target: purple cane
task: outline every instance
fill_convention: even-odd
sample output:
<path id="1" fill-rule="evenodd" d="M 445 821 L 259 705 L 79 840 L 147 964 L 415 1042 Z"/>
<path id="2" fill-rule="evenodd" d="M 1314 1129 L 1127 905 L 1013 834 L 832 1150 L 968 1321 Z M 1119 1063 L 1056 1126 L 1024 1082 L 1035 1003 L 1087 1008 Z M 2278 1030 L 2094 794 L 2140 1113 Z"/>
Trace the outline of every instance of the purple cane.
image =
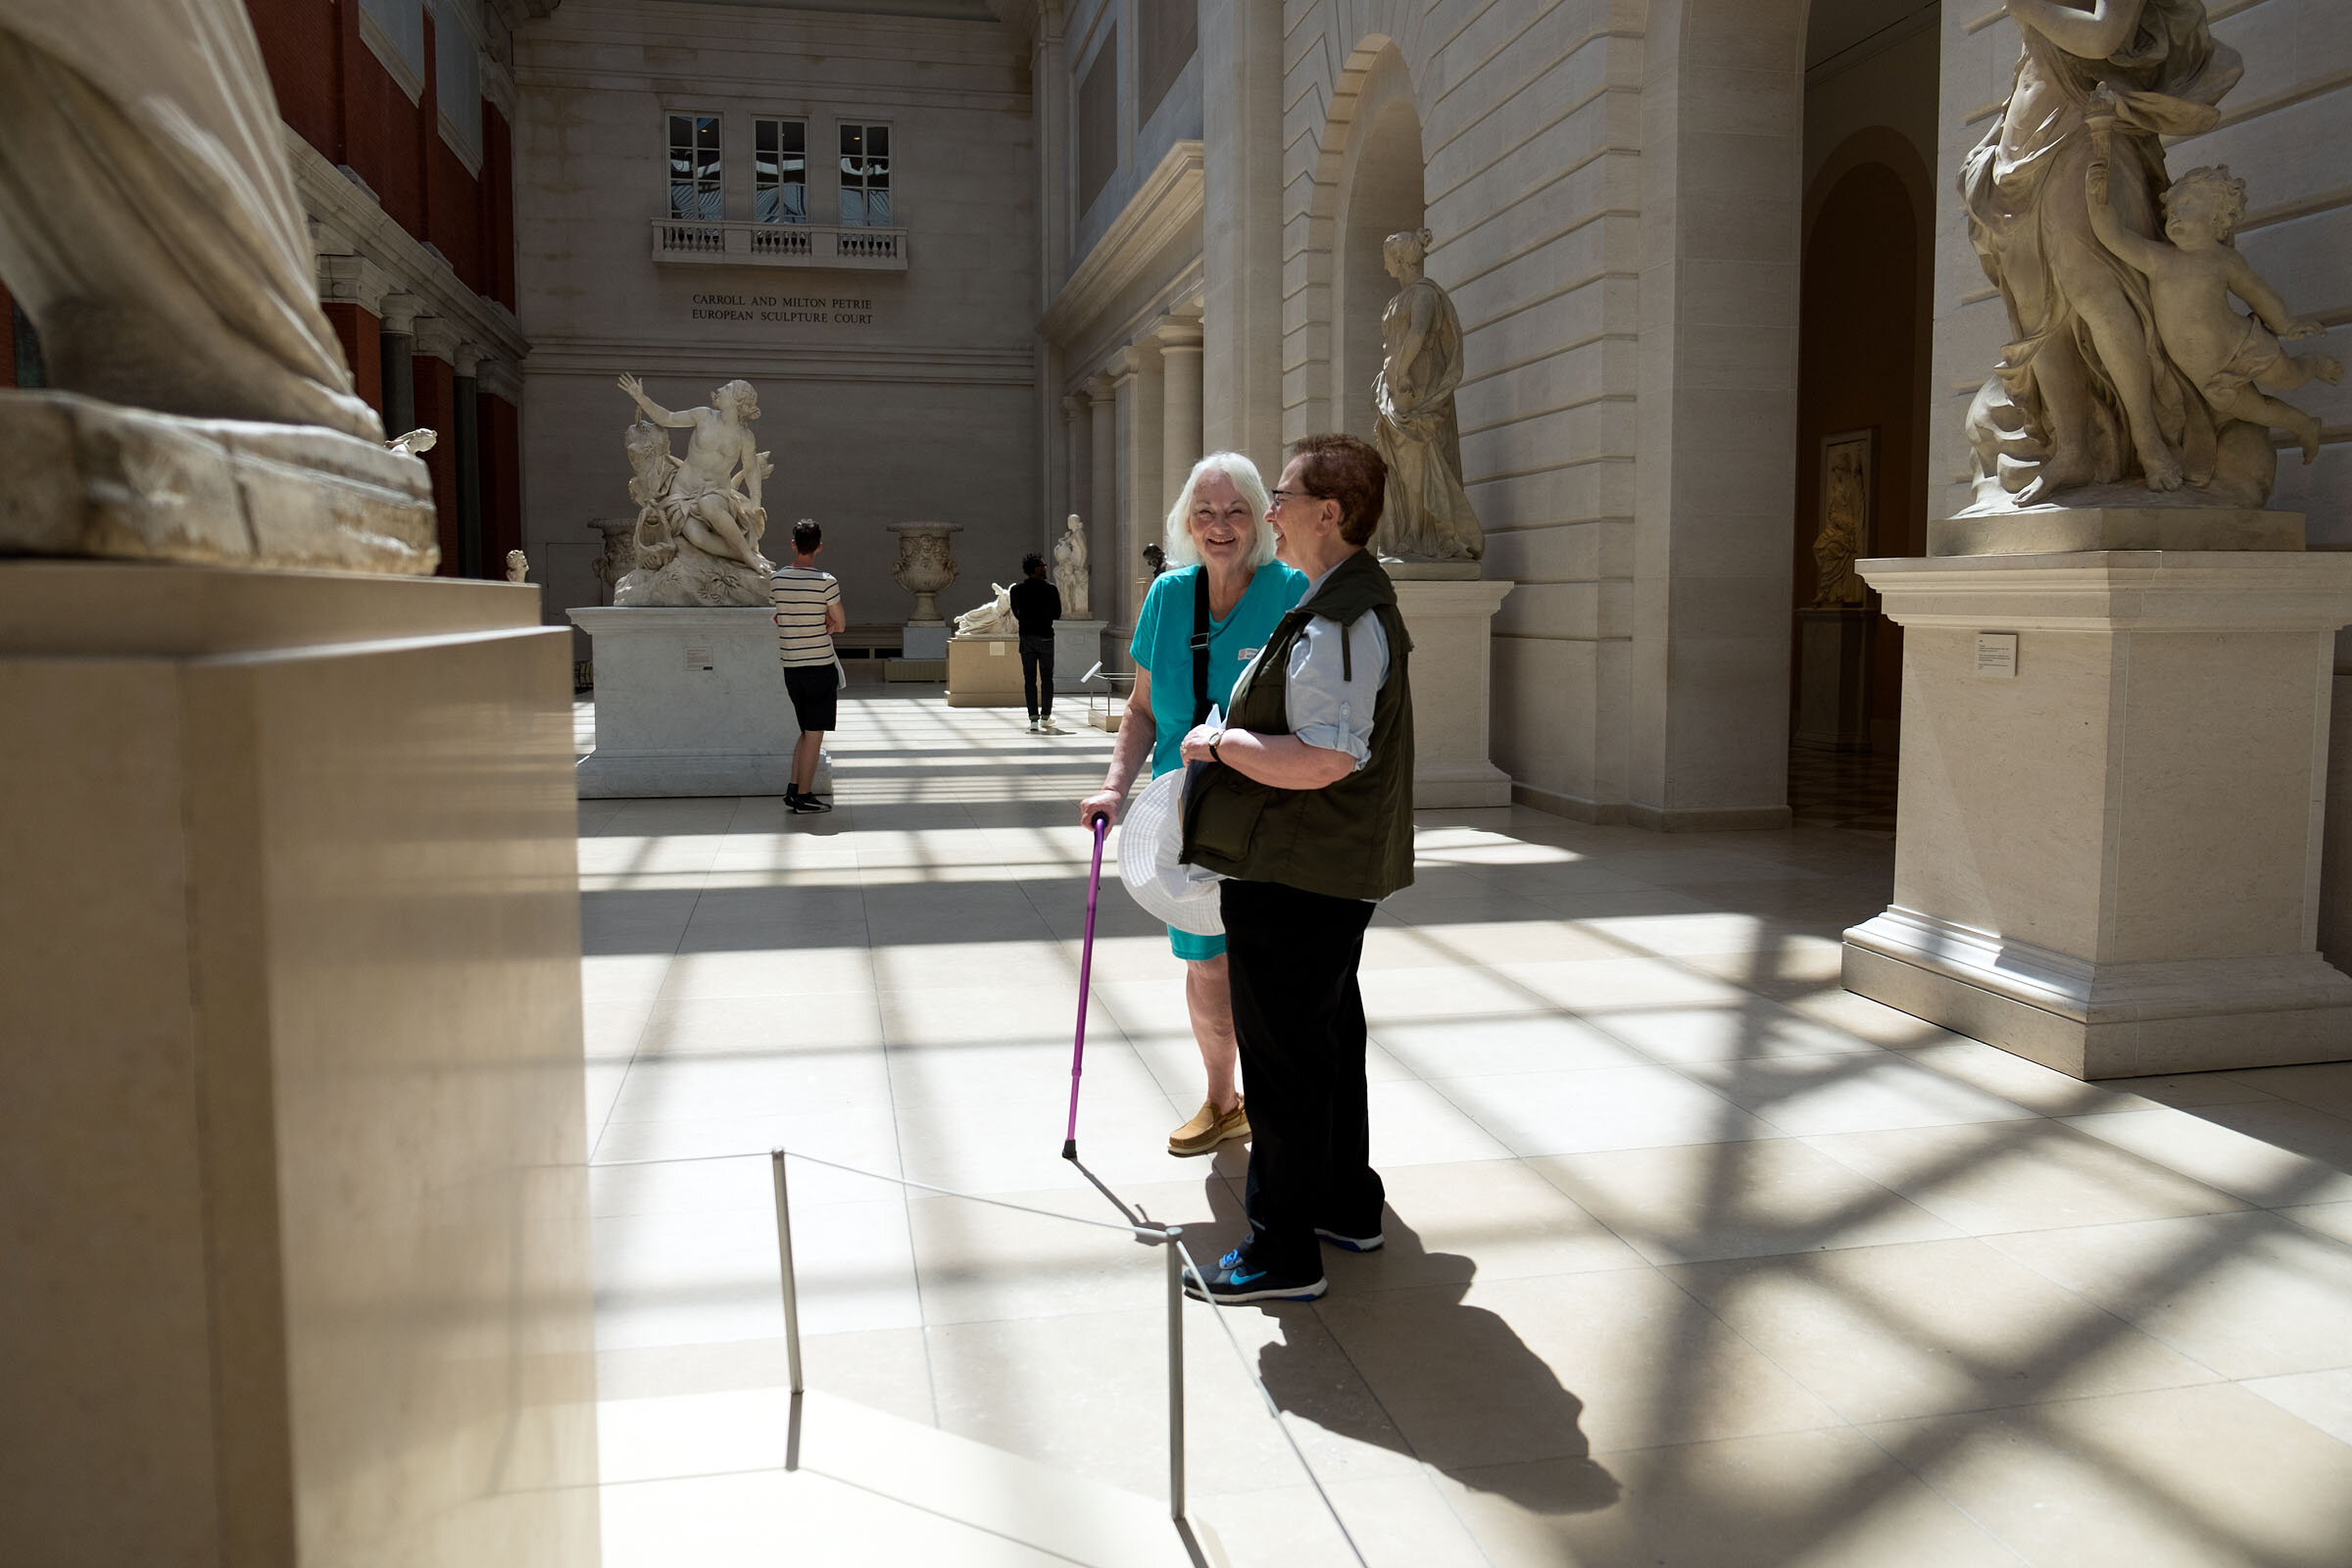
<path id="1" fill-rule="evenodd" d="M 1091 976 L 1091 963 L 1103 848 L 1109 824 L 1108 815 L 1099 814 L 1093 820 L 1094 843 L 1087 897 L 1079 995 L 1075 1031 L 1068 1118 L 1062 1157 L 1076 1163 L 1076 1126 Z"/>

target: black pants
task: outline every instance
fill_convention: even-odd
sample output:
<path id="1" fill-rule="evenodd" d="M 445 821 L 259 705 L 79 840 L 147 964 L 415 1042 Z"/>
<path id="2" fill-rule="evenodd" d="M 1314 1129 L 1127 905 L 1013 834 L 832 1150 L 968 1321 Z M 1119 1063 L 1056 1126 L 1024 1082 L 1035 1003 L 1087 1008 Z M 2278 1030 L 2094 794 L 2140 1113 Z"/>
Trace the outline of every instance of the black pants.
<path id="1" fill-rule="evenodd" d="M 1246 1205 L 1252 1235 L 1247 1246 L 1250 1266 L 1316 1277 L 1322 1273 L 1316 1227 L 1360 1238 L 1379 1233 L 1386 1189 L 1369 1163 L 1365 1020 L 1357 977 L 1363 936 L 1375 906 L 1365 901 L 1328 897 L 1277 883 L 1232 880 L 1220 888 L 1235 1021 L 1251 1132 Z"/>
<path id="2" fill-rule="evenodd" d="M 1052 716 L 1054 641 L 1053 637 L 1023 634 L 1018 637 L 1027 710 L 1031 720 Z"/>

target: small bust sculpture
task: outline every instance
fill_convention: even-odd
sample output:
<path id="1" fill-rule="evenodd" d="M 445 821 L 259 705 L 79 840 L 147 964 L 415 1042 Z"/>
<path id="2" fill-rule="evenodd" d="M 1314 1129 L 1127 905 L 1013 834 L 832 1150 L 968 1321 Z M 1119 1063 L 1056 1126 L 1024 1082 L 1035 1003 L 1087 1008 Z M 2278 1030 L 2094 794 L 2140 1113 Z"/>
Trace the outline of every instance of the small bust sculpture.
<path id="1" fill-rule="evenodd" d="M 1166 571 L 1166 561 L 1164 549 L 1156 542 L 1144 544 L 1141 551 L 1142 556 L 1152 577 L 1155 577 Z"/>
<path id="2" fill-rule="evenodd" d="M 397 454 L 419 457 L 437 446 L 437 432 L 430 428 L 419 427 L 407 432 L 385 443 L 386 449 Z"/>
<path id="3" fill-rule="evenodd" d="M 993 599 L 956 618 L 956 636 L 1002 634 L 1013 624 L 1009 599 L 1009 586 L 992 583 Z"/>
<path id="4" fill-rule="evenodd" d="M 1377 412 L 1374 442 L 1389 466 L 1383 513 L 1373 545 L 1380 555 L 1407 561 L 1476 561 L 1483 553 L 1483 533 L 1463 485 L 1454 394 L 1463 376 L 1463 335 L 1456 313 L 1444 289 L 1426 277 L 1421 267 L 1432 236 L 1424 229 L 1390 234 L 1384 245 L 1384 264 L 1401 286 L 1383 313 L 1384 363 L 1372 388 Z"/>
<path id="5" fill-rule="evenodd" d="M 1064 532 L 1053 547 L 1053 577 L 1060 596 L 1064 616 L 1075 619 L 1086 619 L 1089 613 L 1089 589 L 1088 551 L 1081 517 L 1074 514 L 1067 516 Z"/>
<path id="6" fill-rule="evenodd" d="M 520 584 L 526 582 L 529 565 L 525 553 L 518 548 L 508 552 L 506 560 L 506 577 L 510 583 Z"/>

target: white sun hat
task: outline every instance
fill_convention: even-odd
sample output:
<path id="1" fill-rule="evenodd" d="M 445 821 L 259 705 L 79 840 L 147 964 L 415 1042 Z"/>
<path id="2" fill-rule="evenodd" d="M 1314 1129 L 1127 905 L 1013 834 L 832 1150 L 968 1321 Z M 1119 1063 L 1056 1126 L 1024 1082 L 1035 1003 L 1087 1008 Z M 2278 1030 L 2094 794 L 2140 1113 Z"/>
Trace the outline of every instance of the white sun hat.
<path id="1" fill-rule="evenodd" d="M 1181 863 L 1178 858 L 1182 838 L 1182 808 L 1188 768 L 1179 767 L 1154 779 L 1130 805 L 1120 820 L 1117 861 L 1120 879 L 1136 902 L 1149 913 L 1179 930 L 1199 935 L 1218 935 L 1223 933 L 1218 873 Z"/>

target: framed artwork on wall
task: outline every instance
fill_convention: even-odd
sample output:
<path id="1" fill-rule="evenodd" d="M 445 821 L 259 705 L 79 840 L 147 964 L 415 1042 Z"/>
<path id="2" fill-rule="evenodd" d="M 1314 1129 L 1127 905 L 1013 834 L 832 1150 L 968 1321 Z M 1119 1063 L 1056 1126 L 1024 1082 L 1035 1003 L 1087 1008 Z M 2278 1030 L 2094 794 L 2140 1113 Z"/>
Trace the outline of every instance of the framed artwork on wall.
<path id="1" fill-rule="evenodd" d="M 1877 427 L 1870 427 L 1824 436 L 1822 444 L 1820 486 L 1820 523 L 1812 550 L 1817 564 L 1816 608 L 1859 607 L 1866 602 L 1867 587 L 1854 569 L 1855 561 L 1870 554 L 1871 523 L 1875 508 Z"/>

